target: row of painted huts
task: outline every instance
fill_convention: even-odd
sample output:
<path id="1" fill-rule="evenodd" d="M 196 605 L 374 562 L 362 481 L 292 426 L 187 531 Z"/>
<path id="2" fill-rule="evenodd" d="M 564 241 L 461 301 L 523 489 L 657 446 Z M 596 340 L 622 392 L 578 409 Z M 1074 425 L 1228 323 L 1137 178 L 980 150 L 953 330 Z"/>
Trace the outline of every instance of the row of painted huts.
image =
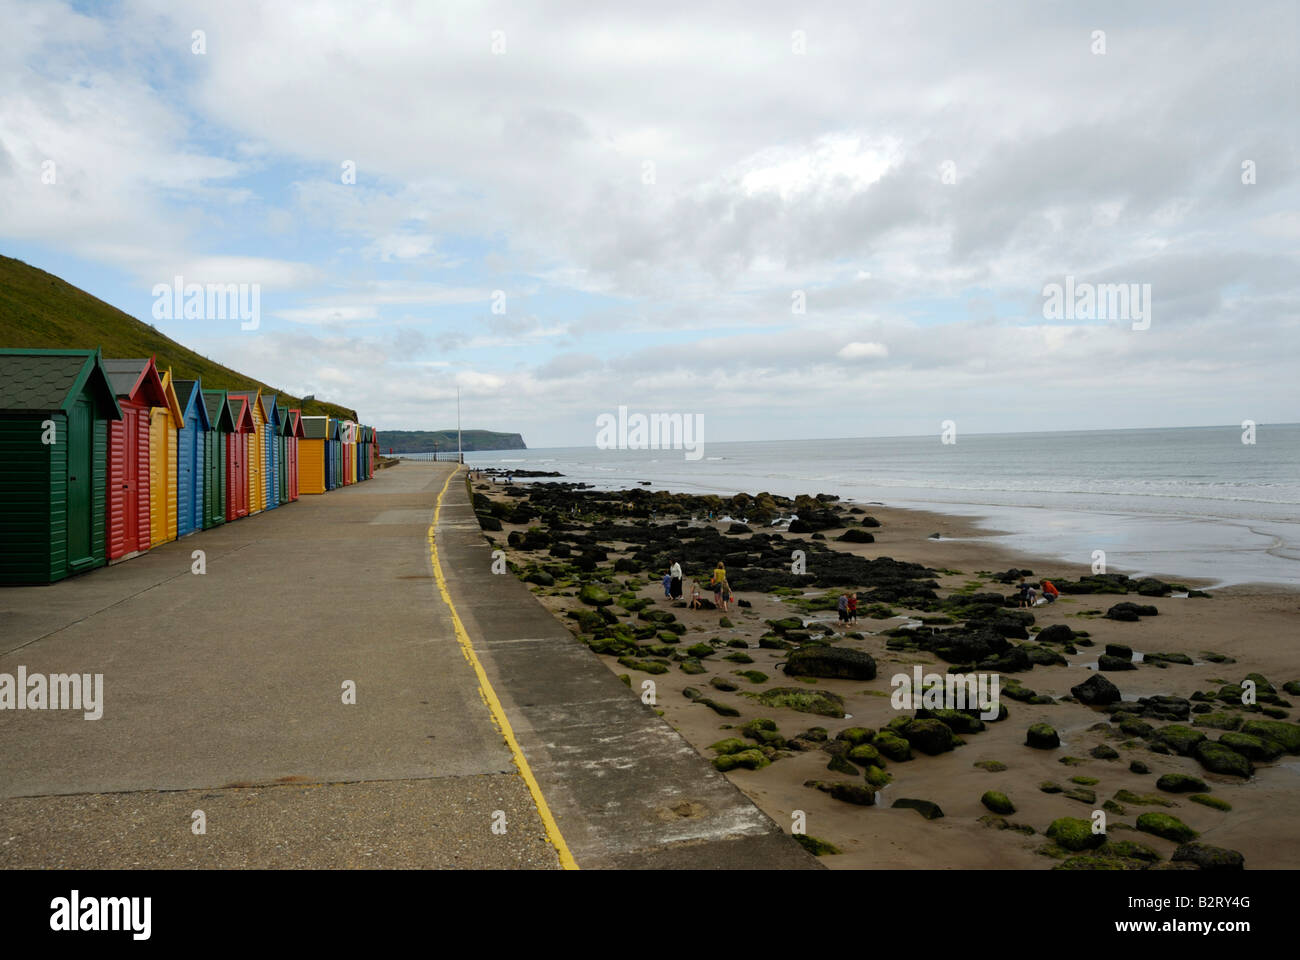
<path id="1" fill-rule="evenodd" d="M 375 471 L 377 437 L 374 428 L 328 416 L 305 416 L 259 388 L 240 390 L 205 390 L 199 380 L 174 379 L 170 370 L 160 372 L 154 359 L 103 359 L 99 350 L 0 350 L 0 584 L 47 583 L 140 554 L 160 544 L 298 500 L 300 494 L 318 494 L 370 478 Z"/>

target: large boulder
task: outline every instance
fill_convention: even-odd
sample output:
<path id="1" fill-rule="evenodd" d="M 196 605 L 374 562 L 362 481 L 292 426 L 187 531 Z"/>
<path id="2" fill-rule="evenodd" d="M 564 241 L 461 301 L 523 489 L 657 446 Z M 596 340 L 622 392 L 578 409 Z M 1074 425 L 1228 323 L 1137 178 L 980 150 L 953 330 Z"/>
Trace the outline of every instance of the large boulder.
<path id="1" fill-rule="evenodd" d="M 1080 702 L 1090 706 L 1103 706 L 1121 701 L 1121 693 L 1110 680 L 1097 673 L 1092 675 L 1088 680 L 1071 688 L 1071 694 Z"/>
<path id="2" fill-rule="evenodd" d="M 1275 742 L 1287 752 L 1294 754 L 1300 753 L 1300 724 L 1276 720 L 1252 719 L 1243 722 L 1239 732 Z"/>
<path id="3" fill-rule="evenodd" d="M 1062 624 L 1052 624 L 1039 631 L 1035 638 L 1038 643 L 1045 644 L 1053 643 L 1064 644 L 1072 643 L 1075 638 L 1075 633 L 1069 626 Z"/>
<path id="4" fill-rule="evenodd" d="M 1177 818 L 1167 814 L 1150 812 L 1139 815 L 1136 822 L 1138 830 L 1149 833 L 1179 843 L 1186 843 L 1196 839 L 1198 835 L 1196 831 L 1189 827 Z"/>
<path id="5" fill-rule="evenodd" d="M 1102 671 L 1118 671 L 1137 670 L 1136 665 L 1127 659 L 1104 654 L 1098 658 L 1098 669 Z"/>
<path id="6" fill-rule="evenodd" d="M 1058 733 L 1048 723 L 1038 723 L 1028 727 L 1025 745 L 1038 749 L 1054 749 L 1060 747 L 1060 741 Z"/>
<path id="7" fill-rule="evenodd" d="M 916 719 L 900 729 L 899 733 L 914 749 L 931 756 L 951 751 L 955 745 L 952 730 L 944 723 L 937 719 Z"/>
<path id="8" fill-rule="evenodd" d="M 1107 840 L 1105 833 L 1093 833 L 1091 820 L 1069 817 L 1062 817 L 1052 822 L 1045 835 L 1063 849 L 1076 852 L 1099 847 Z"/>
<path id="9" fill-rule="evenodd" d="M 604 606 L 612 604 L 613 600 L 607 591 L 594 584 L 585 584 L 579 591 L 578 598 L 582 603 L 594 606 Z"/>
<path id="10" fill-rule="evenodd" d="M 877 670 L 874 658 L 866 652 L 842 647 L 822 647 L 818 646 L 791 651 L 784 667 L 788 676 L 806 676 L 866 681 L 875 679 Z"/>
<path id="11" fill-rule="evenodd" d="M 1198 744 L 1206 740 L 1206 736 L 1203 732 L 1184 725 L 1173 724 L 1157 730 L 1154 737 L 1156 742 L 1162 744 L 1182 756 L 1192 756 Z"/>

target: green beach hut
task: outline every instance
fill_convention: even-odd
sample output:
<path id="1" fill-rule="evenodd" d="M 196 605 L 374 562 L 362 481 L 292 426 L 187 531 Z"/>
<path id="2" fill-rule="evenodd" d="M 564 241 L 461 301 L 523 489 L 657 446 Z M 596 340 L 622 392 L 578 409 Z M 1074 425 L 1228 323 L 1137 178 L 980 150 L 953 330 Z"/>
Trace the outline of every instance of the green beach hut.
<path id="1" fill-rule="evenodd" d="M 123 419 L 97 350 L 40 350 L 0 349 L 0 516 L 0 584 L 49 584 L 107 563 L 105 525 L 109 421 Z"/>

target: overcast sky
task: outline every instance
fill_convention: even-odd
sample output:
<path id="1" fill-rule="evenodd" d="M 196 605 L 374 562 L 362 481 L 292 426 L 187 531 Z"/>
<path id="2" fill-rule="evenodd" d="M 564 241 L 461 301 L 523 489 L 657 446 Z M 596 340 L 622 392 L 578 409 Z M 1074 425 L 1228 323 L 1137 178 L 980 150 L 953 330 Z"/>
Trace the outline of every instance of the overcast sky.
<path id="1" fill-rule="evenodd" d="M 282 388 L 348 404 L 381 429 L 453 426 L 459 385 L 466 426 L 521 432 L 530 446 L 593 445 L 597 416 L 618 409 L 705 415 L 707 440 L 936 434 L 945 418 L 972 432 L 1295 421 L 1300 330 L 1300 187 L 1297 183 L 1297 3 L 711 3 L 600 4 L 44 2 L 0 1 L 0 248 L 151 322 L 155 283 L 259 283 L 262 323 L 251 332 L 230 320 L 156 320 L 161 331 L 198 351 Z M 1119 319 L 1045 320 L 1044 287 L 1073 281 L 1151 285 L 1149 327 Z"/>

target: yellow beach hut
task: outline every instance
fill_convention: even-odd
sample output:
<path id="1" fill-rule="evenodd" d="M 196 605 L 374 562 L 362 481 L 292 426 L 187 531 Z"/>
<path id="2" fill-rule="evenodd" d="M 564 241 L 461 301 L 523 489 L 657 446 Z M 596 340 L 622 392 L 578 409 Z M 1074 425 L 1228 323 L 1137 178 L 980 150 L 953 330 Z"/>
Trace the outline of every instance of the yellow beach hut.
<path id="1" fill-rule="evenodd" d="M 177 498 L 178 494 L 177 465 L 178 431 L 183 425 L 183 417 L 173 384 L 171 370 L 167 369 L 161 378 L 166 405 L 150 408 L 149 486 L 150 492 L 150 545 L 154 546 L 177 539 Z"/>

